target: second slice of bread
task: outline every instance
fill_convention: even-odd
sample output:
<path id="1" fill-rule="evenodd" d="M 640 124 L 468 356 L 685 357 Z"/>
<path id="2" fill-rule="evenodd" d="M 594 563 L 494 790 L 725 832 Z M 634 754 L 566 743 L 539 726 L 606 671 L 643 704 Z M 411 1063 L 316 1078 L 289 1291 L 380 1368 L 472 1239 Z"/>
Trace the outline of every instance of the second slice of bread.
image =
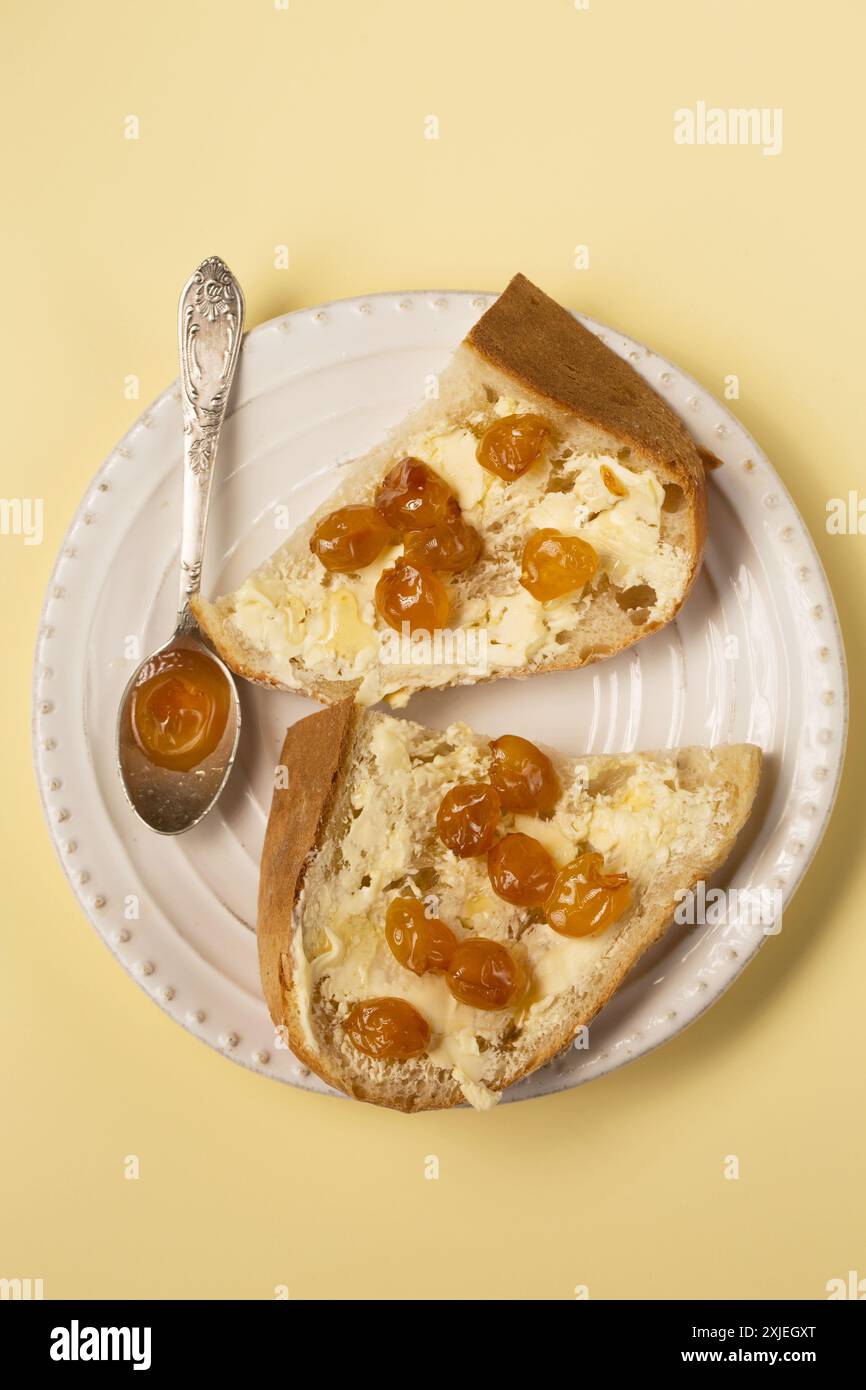
<path id="1" fill-rule="evenodd" d="M 442 732 L 358 709 L 346 702 L 296 723 L 288 732 L 281 756 L 284 785 L 275 792 L 262 855 L 257 939 L 263 988 L 273 1021 L 285 1030 L 289 1047 L 324 1080 L 358 1098 L 405 1111 L 454 1106 L 465 1098 L 480 1108 L 563 1049 L 605 1004 L 646 949 L 665 931 L 679 894 L 692 889 L 725 861 L 752 807 L 761 770 L 761 750 L 748 744 L 566 759 L 551 752 L 563 790 L 552 818 L 508 814 L 500 828 L 530 834 L 545 845 L 559 868 L 587 848 L 603 854 L 605 870 L 629 874 L 633 902 L 623 917 L 600 935 L 575 939 L 558 935 L 537 911 L 511 906 L 492 892 L 484 858 L 459 859 L 438 840 L 434 818 L 443 794 L 458 782 L 485 780 L 490 762 L 489 741 L 459 723 Z M 384 919 L 390 899 L 411 891 L 462 937 L 475 935 L 502 942 L 518 956 L 530 979 L 530 993 L 515 1010 L 486 1013 L 456 1003 L 441 975 L 415 976 L 394 958 L 384 937 Z M 429 1052 L 406 1062 L 374 1060 L 357 1051 L 346 1034 L 346 1019 L 354 1002 L 380 996 L 404 998 L 415 1006 L 433 1030 Z"/>

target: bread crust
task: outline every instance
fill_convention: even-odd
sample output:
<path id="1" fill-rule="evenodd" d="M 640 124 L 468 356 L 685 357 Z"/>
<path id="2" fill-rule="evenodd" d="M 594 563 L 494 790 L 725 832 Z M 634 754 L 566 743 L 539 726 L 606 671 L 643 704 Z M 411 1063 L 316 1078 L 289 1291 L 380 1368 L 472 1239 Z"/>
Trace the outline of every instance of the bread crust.
<path id="1" fill-rule="evenodd" d="M 280 758 L 287 771 L 288 787 L 275 790 L 262 856 L 258 921 L 259 955 L 263 989 L 274 1024 L 285 1029 L 286 1040 L 294 1054 L 331 1087 L 360 1099 L 403 1112 L 450 1108 L 463 1102 L 462 1091 L 452 1076 L 444 1076 L 434 1095 L 419 1097 L 408 1088 L 372 1086 L 362 1078 L 344 1076 L 326 1052 L 310 1048 L 294 985 L 292 941 L 295 924 L 294 910 L 302 891 L 305 869 L 314 850 L 321 844 L 340 786 L 350 771 L 356 737 L 364 714 L 348 699 L 305 718 L 289 728 Z M 558 1025 L 542 1036 L 534 1050 L 523 1054 L 514 1069 L 488 1083 L 493 1092 L 508 1088 L 558 1055 L 609 1001 L 644 951 L 663 934 L 671 915 L 670 902 L 647 902 L 640 926 L 615 947 L 615 959 L 592 993 L 569 996 Z M 713 855 L 706 858 L 693 878 L 708 877 L 727 859 L 755 801 L 762 763 L 761 750 L 751 745 L 733 745 L 711 751 L 729 762 L 728 779 L 736 788 L 729 831 Z M 689 750 L 693 758 L 706 757 L 707 750 Z"/>
<path id="2" fill-rule="evenodd" d="M 518 272 L 501 295 L 467 334 L 466 341 L 476 353 L 544 398 L 590 424 L 612 434 L 629 447 L 649 457 L 659 467 L 673 471 L 689 496 L 704 489 L 704 471 L 693 440 L 677 414 L 628 363 L 615 353 L 564 308 Z"/>
<path id="3" fill-rule="evenodd" d="M 284 987 L 291 984 L 285 973 L 292 935 L 294 906 L 302 885 L 304 867 L 312 851 L 316 849 L 345 764 L 357 717 L 357 709 L 349 699 L 300 720 L 288 729 L 280 755 L 280 766 L 286 769 L 286 786 L 275 785 L 261 859 L 257 917 L 257 943 L 263 992 L 274 1024 L 284 1024 Z"/>

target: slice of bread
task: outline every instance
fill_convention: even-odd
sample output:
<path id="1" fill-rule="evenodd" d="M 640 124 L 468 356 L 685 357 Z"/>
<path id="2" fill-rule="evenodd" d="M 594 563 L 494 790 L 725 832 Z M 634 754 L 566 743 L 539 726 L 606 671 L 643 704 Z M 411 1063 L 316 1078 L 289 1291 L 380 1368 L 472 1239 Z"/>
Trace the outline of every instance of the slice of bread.
<path id="1" fill-rule="evenodd" d="M 519 274 L 470 332 L 438 380 L 438 397 L 418 409 L 382 443 L 347 468 L 335 493 L 236 591 L 211 602 L 198 594 L 192 604 L 201 627 L 230 668 L 255 682 L 306 692 L 327 704 L 351 696 L 367 706 L 384 697 L 397 706 L 419 689 L 578 667 L 614 654 L 670 621 L 684 600 L 700 565 L 706 529 L 705 463 L 681 420 L 636 372 L 566 311 Z M 387 546 L 377 559 L 353 575 L 327 573 L 309 546 L 318 521 L 340 506 L 372 503 L 385 473 L 406 456 L 420 459 L 444 479 L 484 543 L 480 558 L 461 573 L 447 576 L 451 609 L 443 642 L 403 644 L 377 613 L 373 595 L 379 577 L 403 555 L 402 543 Z M 543 604 L 520 584 L 523 545 L 540 528 L 582 537 L 598 554 L 599 568 L 587 586 Z M 543 416 L 551 432 L 542 456 L 522 476 L 508 483 L 482 467 L 475 457 L 480 436 L 499 418 L 527 413 Z"/>
<path id="2" fill-rule="evenodd" d="M 485 780 L 490 764 L 489 741 L 458 723 L 441 733 L 401 719 L 361 710 L 349 700 L 297 722 L 287 733 L 263 849 L 259 897 L 258 942 L 263 991 L 272 1017 L 291 1049 L 326 1082 L 358 1098 L 404 1111 L 450 1107 L 466 1099 L 481 1108 L 493 1103 L 503 1090 L 562 1051 L 610 998 L 639 957 L 665 930 L 681 891 L 692 889 L 725 861 L 753 805 L 762 755 L 752 744 L 567 759 L 550 752 L 563 789 L 551 818 L 506 813 L 501 829 L 517 829 L 543 842 L 559 868 L 587 848 L 603 853 L 605 872 L 628 873 L 633 900 L 623 916 L 600 934 L 575 939 L 558 934 L 538 912 L 509 905 L 492 891 L 484 857 L 459 860 L 436 836 L 436 811 L 445 792 L 460 782 Z M 442 975 L 416 976 L 394 958 L 383 932 L 389 901 L 411 890 L 462 939 L 472 934 L 507 944 L 528 975 L 529 991 L 516 1009 L 493 1012 L 472 1009 L 454 1000 Z M 429 1052 L 405 1061 L 373 1059 L 356 1049 L 345 1031 L 352 1004 L 385 996 L 409 1000 L 432 1028 Z"/>

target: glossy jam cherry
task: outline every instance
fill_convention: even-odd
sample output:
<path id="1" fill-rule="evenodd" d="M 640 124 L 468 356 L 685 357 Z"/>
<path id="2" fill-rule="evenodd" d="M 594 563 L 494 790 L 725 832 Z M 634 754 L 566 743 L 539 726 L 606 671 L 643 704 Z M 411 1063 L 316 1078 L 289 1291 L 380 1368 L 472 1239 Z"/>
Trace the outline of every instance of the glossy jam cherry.
<path id="1" fill-rule="evenodd" d="M 430 1027 L 420 1013 L 407 1001 L 392 997 L 380 997 L 359 1002 L 352 1009 L 345 1024 L 347 1035 L 357 1049 L 373 1058 L 403 1060 L 426 1052 L 430 1038 Z"/>
<path id="2" fill-rule="evenodd" d="M 540 415 L 528 414 L 504 416 L 493 423 L 484 433 L 479 442 L 476 453 L 477 460 L 484 468 L 506 481 L 511 481 L 523 475 L 541 456 L 550 435 L 550 429 L 547 423 Z"/>
<path id="3" fill-rule="evenodd" d="M 493 741 L 490 746 L 491 753 L 490 782 L 498 791 L 503 809 L 547 815 L 552 812 L 561 793 L 560 781 L 549 757 L 528 740 L 516 735 L 505 735 Z"/>
<path id="4" fill-rule="evenodd" d="M 580 937 L 600 932 L 616 921 L 628 908 L 632 896 L 628 876 L 624 874 L 604 873 L 602 854 L 587 851 L 558 871 L 550 896 L 545 905 L 545 915 L 550 926 L 559 933 L 572 937 Z"/>
<path id="5" fill-rule="evenodd" d="M 489 880 L 494 891 L 500 898 L 516 906 L 534 907 L 543 905 L 551 892 L 556 876 L 556 869 L 552 858 L 543 845 L 533 837 L 519 832 L 508 833 L 489 850 L 487 859 Z"/>
<path id="6" fill-rule="evenodd" d="M 579 537 L 564 535 L 553 529 L 542 529 L 530 536 L 524 545 L 520 583 L 533 597 L 542 602 L 562 597 L 579 589 L 592 579 L 598 569 L 598 556 L 593 547 Z"/>
<path id="7" fill-rule="evenodd" d="M 478 531 L 464 520 L 456 501 L 449 506 L 446 520 L 426 528 L 407 532 L 404 536 L 404 558 L 412 563 L 421 565 L 433 570 L 439 570 L 455 573 L 463 571 L 475 563 L 480 554 L 482 543 Z"/>
<path id="8" fill-rule="evenodd" d="M 446 627 L 450 608 L 448 592 L 442 580 L 432 571 L 422 566 L 399 560 L 395 565 L 384 570 L 375 588 L 375 605 L 380 617 L 392 628 L 401 633 L 405 622 L 410 633 L 421 631 L 431 633 Z"/>
<path id="9" fill-rule="evenodd" d="M 394 532 L 381 513 L 374 507 L 354 504 L 339 508 L 322 519 L 316 527 L 310 541 L 310 549 L 328 571 L 336 573 L 349 573 L 363 568 L 373 562 L 387 545 L 396 539 Z"/>
<path id="10" fill-rule="evenodd" d="M 177 648 L 158 653 L 143 667 L 131 696 L 130 715 L 132 733 L 137 745 L 148 761 L 158 766 L 179 771 L 188 771 L 202 762 L 218 745 L 225 730 L 231 703 L 230 686 L 222 670 L 204 651 L 194 648 Z"/>
<path id="11" fill-rule="evenodd" d="M 385 477 L 376 494 L 376 506 L 391 526 L 401 532 L 431 527 L 447 520 L 449 505 L 454 499 L 450 489 L 443 479 L 419 459 L 407 457 L 394 466 Z"/>
<path id="12" fill-rule="evenodd" d="M 458 944 L 457 938 L 452 930 L 438 918 L 427 915 L 423 902 L 413 897 L 397 897 L 389 904 L 386 915 L 385 935 L 392 952 L 400 963 L 420 977 L 428 972 L 441 973 L 445 971 Z"/>
<path id="13" fill-rule="evenodd" d="M 446 977 L 446 982 L 451 993 L 460 1002 L 477 1009 L 494 1011 L 513 1007 L 525 992 L 526 978 L 523 969 L 509 950 L 499 943 L 487 939 L 470 937 L 459 944 L 452 958 Z"/>
<path id="14" fill-rule="evenodd" d="M 493 844 L 501 811 L 499 794 L 492 786 L 484 783 L 466 783 L 455 786 L 445 794 L 437 812 L 436 823 L 440 839 L 457 857 L 464 858 L 486 853 Z"/>

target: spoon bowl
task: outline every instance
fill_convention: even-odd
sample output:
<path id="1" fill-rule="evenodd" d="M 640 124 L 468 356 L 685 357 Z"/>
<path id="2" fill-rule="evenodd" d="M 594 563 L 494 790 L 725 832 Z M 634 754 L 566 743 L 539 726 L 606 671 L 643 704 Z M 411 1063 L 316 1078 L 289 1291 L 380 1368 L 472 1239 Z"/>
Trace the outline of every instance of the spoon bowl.
<path id="1" fill-rule="evenodd" d="M 241 710 L 236 684 L 228 668 L 193 632 L 178 632 L 165 644 L 141 663 L 126 686 L 119 709 L 117 729 L 117 757 L 122 782 L 128 803 L 137 816 L 151 829 L 162 835 L 176 835 L 192 828 L 207 814 L 223 790 L 234 762 L 241 730 Z M 133 733 L 131 709 L 133 691 L 162 653 L 184 649 L 200 650 L 218 669 L 228 685 L 230 710 L 217 747 L 190 770 L 176 770 L 154 764 L 142 750 Z"/>
<path id="2" fill-rule="evenodd" d="M 226 784 L 236 754 L 241 724 L 240 702 L 234 678 L 225 664 L 201 640 L 189 600 L 199 590 L 210 491 L 219 436 L 238 360 L 243 329 L 244 303 L 241 289 L 228 267 L 216 256 L 203 261 L 185 285 L 179 304 L 179 332 L 184 440 L 184 459 L 179 608 L 173 637 L 142 661 L 126 686 L 120 703 L 116 733 L 117 766 L 129 805 L 142 822 L 159 834 L 178 835 L 198 824 L 215 803 Z M 191 746 L 184 723 L 191 715 L 194 729 L 213 692 L 177 680 L 155 715 L 169 750 L 186 745 L 184 757 L 192 766 L 165 766 L 148 753 L 134 731 L 133 714 L 136 692 L 160 669 L 160 658 L 172 652 L 194 651 L 213 665 L 204 685 L 225 680 L 228 709 L 224 726 L 214 747 L 204 738 L 201 758 L 195 762 L 195 737 Z M 172 705 L 172 699 L 189 702 Z"/>

